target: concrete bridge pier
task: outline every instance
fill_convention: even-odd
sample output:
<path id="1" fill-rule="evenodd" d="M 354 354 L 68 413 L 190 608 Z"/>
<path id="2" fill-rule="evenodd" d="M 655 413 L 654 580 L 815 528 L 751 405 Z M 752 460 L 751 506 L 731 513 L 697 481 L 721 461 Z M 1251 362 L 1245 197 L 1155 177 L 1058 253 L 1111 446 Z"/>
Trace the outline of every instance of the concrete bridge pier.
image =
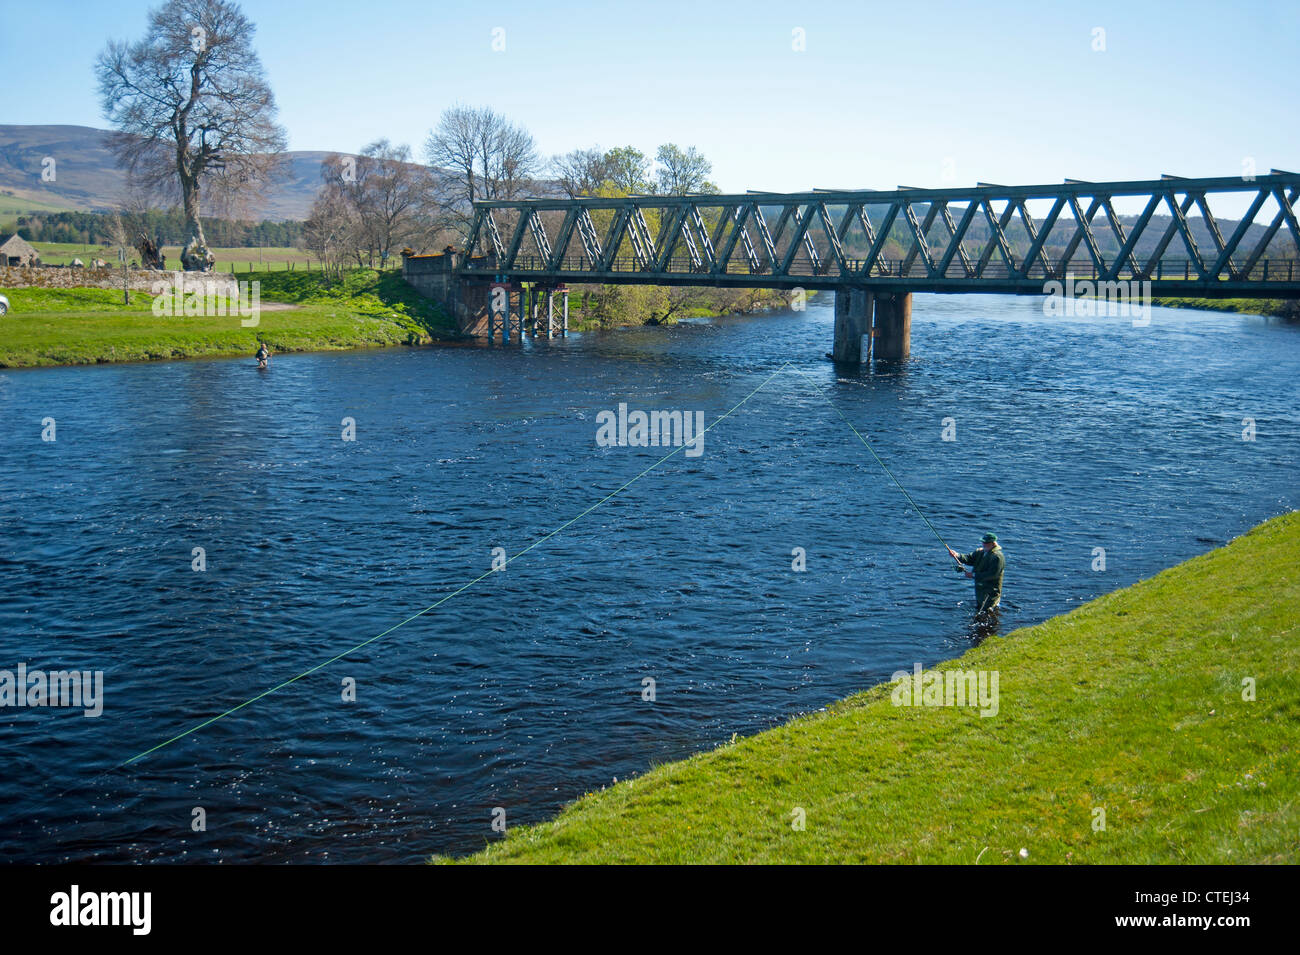
<path id="1" fill-rule="evenodd" d="M 910 292 L 879 294 L 875 296 L 874 319 L 872 332 L 874 358 L 886 360 L 900 360 L 908 358 L 910 353 L 910 331 L 912 296 Z"/>
<path id="2" fill-rule="evenodd" d="M 862 362 L 862 338 L 870 332 L 873 295 L 863 288 L 837 288 L 835 295 L 834 341 L 832 355 L 833 361 L 856 364 Z"/>
<path id="3" fill-rule="evenodd" d="M 856 364 L 872 358 L 883 360 L 900 360 L 908 358 L 910 350 L 911 292 L 873 293 L 861 288 L 837 288 L 835 295 L 834 345 L 831 357 L 837 362 Z M 863 335 L 868 336 L 865 352 L 863 346 Z"/>

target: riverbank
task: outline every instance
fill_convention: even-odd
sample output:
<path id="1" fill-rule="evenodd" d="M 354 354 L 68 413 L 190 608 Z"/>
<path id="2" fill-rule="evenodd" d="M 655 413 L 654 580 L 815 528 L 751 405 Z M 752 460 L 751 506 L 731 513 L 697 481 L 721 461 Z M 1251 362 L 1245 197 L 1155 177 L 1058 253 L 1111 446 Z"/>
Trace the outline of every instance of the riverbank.
<path id="1" fill-rule="evenodd" d="M 258 282 L 261 310 L 256 326 L 244 327 L 237 316 L 155 316 L 152 297 L 138 281 L 125 305 L 120 288 L 50 288 L 18 287 L 6 291 L 12 308 L 0 323 L 0 368 L 90 364 L 252 354 L 263 340 L 276 352 L 317 351 L 460 340 L 455 322 L 433 301 L 418 295 L 397 272 L 354 269 L 337 279 L 308 270 L 213 273 L 214 282 Z M 609 286 L 575 294 L 569 326 L 575 331 L 649 324 L 670 324 L 678 320 L 750 313 L 788 306 L 786 293 L 768 290 L 676 289 Z M 155 273 L 158 282 L 171 280 L 173 273 Z M 65 272 L 51 272 L 52 277 L 65 279 Z"/>
<path id="2" fill-rule="evenodd" d="M 1152 304 L 1159 307 L 1196 309 L 1200 310 L 1252 314 L 1274 317 L 1280 317 L 1293 321 L 1300 320 L 1300 302 L 1287 299 L 1218 299 L 1187 297 L 1158 297 L 1152 299 Z"/>
<path id="3" fill-rule="evenodd" d="M 579 331 L 650 325 L 668 325 L 680 320 L 715 318 L 732 315 L 745 315 L 790 307 L 793 300 L 790 291 L 775 289 L 735 289 L 706 287 L 677 287 L 626 285 L 578 285 L 571 286 L 569 302 L 570 328 Z M 816 292 L 804 291 L 803 300 L 814 297 Z"/>
<path id="4" fill-rule="evenodd" d="M 466 861 L 544 863 L 922 862 L 927 863 L 1293 863 L 1300 860 L 1300 760 L 1294 728 L 1300 715 L 1300 622 L 1300 511 L 1263 523 L 1231 543 L 1033 627 L 989 640 L 935 670 L 998 673 L 996 715 L 980 716 L 980 708 L 893 705 L 902 684 L 883 684 L 807 717 L 585 796 L 551 822 L 517 829 Z"/>
<path id="5" fill-rule="evenodd" d="M 243 326 L 240 315 L 154 315 L 154 297 L 144 292 L 132 292 L 127 306 L 120 290 L 92 288 L 18 288 L 6 291 L 12 307 L 0 322 L 0 367 L 11 368 L 254 354 L 259 341 L 266 341 L 274 352 L 310 351 L 425 343 L 456 338 L 454 323 L 433 303 L 419 296 L 394 273 L 357 269 L 332 282 L 318 272 L 240 272 L 238 282 L 258 281 L 261 307 L 256 326 Z"/>

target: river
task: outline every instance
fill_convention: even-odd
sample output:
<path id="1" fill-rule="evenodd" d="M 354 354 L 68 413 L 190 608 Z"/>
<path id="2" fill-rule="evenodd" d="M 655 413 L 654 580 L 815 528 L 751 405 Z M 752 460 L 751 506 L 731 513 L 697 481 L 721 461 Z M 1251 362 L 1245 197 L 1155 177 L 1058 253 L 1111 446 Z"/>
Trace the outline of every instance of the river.
<path id="1" fill-rule="evenodd" d="M 66 708 L 0 708 L 0 857 L 7 861 L 406 862 L 483 847 L 498 807 L 509 826 L 545 819 L 580 794 L 821 707 L 910 667 L 955 657 L 970 645 L 971 586 L 835 410 L 862 431 L 943 535 L 963 551 L 993 529 L 1008 555 L 1002 632 L 1037 622 L 1222 543 L 1264 519 L 1300 505 L 1300 328 L 1256 317 L 1156 309 L 1144 328 L 1126 318 L 1044 317 L 1038 298 L 916 295 L 910 362 L 851 374 L 823 359 L 833 337 L 829 296 L 803 311 L 585 334 L 509 348 L 445 347 L 280 355 L 261 373 L 250 358 L 0 372 L 1 669 L 103 670 L 103 715 Z M 703 411 L 711 427 L 698 457 L 651 448 L 597 446 L 597 415 L 622 403 L 631 409 Z M 495 547 L 518 554 L 644 471 L 628 488 L 487 577 Z M 366 641 L 363 647 L 187 736 L 172 738 Z M 55 441 L 41 440 L 45 418 L 55 419 Z"/>

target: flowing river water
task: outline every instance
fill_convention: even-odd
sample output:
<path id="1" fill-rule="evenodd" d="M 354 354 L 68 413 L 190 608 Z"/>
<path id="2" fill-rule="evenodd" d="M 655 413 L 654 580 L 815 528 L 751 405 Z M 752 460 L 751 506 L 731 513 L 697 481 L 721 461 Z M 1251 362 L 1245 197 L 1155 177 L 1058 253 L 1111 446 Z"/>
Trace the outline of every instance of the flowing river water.
<path id="1" fill-rule="evenodd" d="M 1155 309 L 1143 328 L 1124 317 L 1044 317 L 1038 298 L 916 296 L 910 362 L 853 374 L 826 361 L 834 321 L 825 296 L 806 310 L 586 334 L 506 348 L 440 347 L 276 356 L 266 373 L 246 358 L 0 372 L 0 669 L 103 671 L 102 716 L 48 707 L 0 708 L 0 857 L 7 861 L 406 862 L 483 847 L 498 806 L 511 826 L 544 819 L 584 792 L 817 709 L 904 669 L 957 656 L 970 645 L 971 586 L 836 411 L 867 437 L 941 533 L 962 551 L 993 529 L 1008 553 L 1002 632 L 1034 623 L 1220 544 L 1264 519 L 1300 505 L 1300 328 L 1257 317 Z M 705 434 L 702 455 L 674 454 L 598 508 L 584 512 L 662 458 L 665 449 L 597 445 L 598 414 L 628 409 L 703 411 L 708 422 L 741 404 Z M 488 577 L 494 547 L 514 556 L 579 514 L 584 516 Z M 198 731 L 153 748 L 275 687 L 280 688 Z M 402 626 L 284 687 L 283 683 L 406 621 Z M 42 441 L 43 419 L 55 419 L 56 441 Z M 424 616 L 407 619 L 475 580 Z"/>

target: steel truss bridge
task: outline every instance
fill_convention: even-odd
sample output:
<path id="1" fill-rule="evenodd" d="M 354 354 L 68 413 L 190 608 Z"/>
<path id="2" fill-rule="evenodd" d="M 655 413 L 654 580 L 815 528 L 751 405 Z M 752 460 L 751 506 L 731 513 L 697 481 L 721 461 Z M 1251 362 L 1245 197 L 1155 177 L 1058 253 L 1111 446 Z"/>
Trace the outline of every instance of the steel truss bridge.
<path id="1" fill-rule="evenodd" d="M 1067 278 L 1151 282 L 1151 294 L 1208 297 L 1300 297 L 1300 234 L 1295 207 L 1300 194 L 1300 174 L 1274 170 L 1258 177 L 1180 178 L 1125 182 L 1068 181 L 1053 185 L 845 191 L 525 200 L 476 201 L 465 255 L 457 256 L 460 280 L 523 282 L 550 289 L 568 283 L 686 285 L 857 290 L 884 296 L 915 292 L 1044 294 L 1044 283 Z M 1237 219 L 1215 218 L 1212 204 L 1231 198 Z M 1131 210 L 1125 217 L 1115 211 L 1119 199 Z"/>

